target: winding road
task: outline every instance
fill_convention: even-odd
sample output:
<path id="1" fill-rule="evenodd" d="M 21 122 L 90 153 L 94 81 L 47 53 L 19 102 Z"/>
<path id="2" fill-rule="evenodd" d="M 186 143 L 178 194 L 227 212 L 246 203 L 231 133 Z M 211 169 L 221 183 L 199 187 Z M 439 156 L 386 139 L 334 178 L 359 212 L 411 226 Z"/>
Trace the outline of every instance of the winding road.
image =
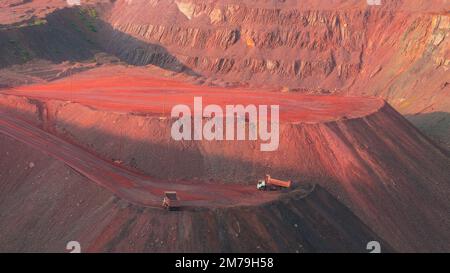
<path id="1" fill-rule="evenodd" d="M 119 197 L 137 205 L 148 207 L 161 207 L 162 198 L 165 191 L 176 191 L 184 207 L 214 207 L 244 205 L 250 205 L 272 200 L 277 197 L 280 193 L 268 192 L 258 192 L 254 186 L 231 184 L 203 183 L 162 181 L 134 172 L 119 165 L 105 160 L 79 146 L 70 143 L 8 113 L 0 111 L 0 133 L 4 134 L 43 152 L 54 158 L 63 162 L 81 174 L 99 185 L 108 189 Z"/>
<path id="2" fill-rule="evenodd" d="M 324 122 L 365 116 L 376 111 L 385 104 L 383 100 L 374 98 L 324 96 L 308 96 L 292 93 L 284 93 L 234 88 L 225 88 L 195 85 L 175 80 L 152 78 L 144 68 L 101 67 L 60 80 L 43 84 L 36 84 L 0 90 L 0 94 L 25 97 L 43 101 L 54 100 L 77 102 L 94 108 L 108 111 L 153 113 L 169 116 L 171 107 L 178 104 L 185 104 L 193 108 L 193 97 L 202 96 L 204 105 L 215 104 L 220 106 L 241 104 L 246 105 L 280 105 L 280 122 L 296 123 L 300 122 L 311 123 Z M 0 132 L 29 145 L 63 162 L 87 178 L 111 191 L 119 197 L 141 206 L 160 207 L 164 191 L 176 191 L 184 206 L 189 207 L 206 206 L 210 207 L 260 204 L 277 198 L 281 193 L 276 192 L 258 192 L 255 185 L 224 184 L 218 183 L 182 181 L 164 181 L 148 177 L 118 164 L 105 160 L 89 150 L 71 143 L 12 115 L 0 110 Z"/>

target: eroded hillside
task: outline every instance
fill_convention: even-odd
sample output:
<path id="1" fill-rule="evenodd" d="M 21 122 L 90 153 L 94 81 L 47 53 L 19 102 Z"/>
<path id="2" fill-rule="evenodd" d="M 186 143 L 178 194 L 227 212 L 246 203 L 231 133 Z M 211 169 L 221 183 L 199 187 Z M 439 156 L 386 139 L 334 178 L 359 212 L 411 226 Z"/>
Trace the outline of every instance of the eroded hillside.
<path id="1" fill-rule="evenodd" d="M 326 1 L 117 1 L 114 7 L 105 14 L 105 20 L 115 29 L 147 43 L 161 45 L 186 66 L 206 77 L 229 82 L 265 87 L 275 87 L 281 90 L 325 94 L 334 93 L 348 95 L 378 96 L 386 99 L 398 110 L 442 144 L 448 147 L 450 101 L 449 96 L 450 69 L 449 41 L 450 19 L 447 1 L 383 1 L 382 6 L 369 6 L 363 1 L 338 1 L 332 4 Z M 127 42 L 127 38 L 121 43 L 121 35 L 112 35 L 111 47 L 123 57 L 135 63 L 154 57 L 154 50 L 146 50 L 139 45 Z M 167 11 L 163 17 L 157 13 L 162 9 Z"/>
<path id="2" fill-rule="evenodd" d="M 449 251 L 449 154 L 445 148 L 450 148 L 449 43 L 450 20 L 447 0 L 385 0 L 381 6 L 368 6 L 366 1 L 322 0 L 219 0 L 147 0 L 85 1 L 82 6 L 68 7 L 65 1 L 48 0 L 5 0 L 0 3 L 0 171 L 0 251 L 63 251 L 68 240 L 79 240 L 87 251 L 277 251 L 300 252 L 331 251 L 365 251 L 365 242 L 379 239 L 388 250 L 418 252 Z M 171 139 L 169 109 L 177 102 L 185 102 L 198 93 L 218 102 L 281 104 L 282 119 L 279 150 L 270 154 L 261 153 L 254 142 L 228 143 L 218 141 L 176 142 Z M 317 187 L 308 195 L 295 192 L 253 202 L 257 198 L 253 184 L 265 173 Z M 157 209 L 165 187 L 178 187 L 180 195 L 204 208 L 171 213 Z M 202 188 L 203 195 L 192 194 L 193 185 Z M 208 207 L 205 198 L 210 198 L 219 208 Z"/>
<path id="3" fill-rule="evenodd" d="M 92 65 L 121 61 L 134 65 L 154 65 L 171 72 L 183 72 L 200 84 L 228 86 L 245 85 L 304 93 L 375 96 L 382 97 L 443 147 L 450 146 L 449 89 L 450 76 L 449 38 L 450 20 L 447 0 L 420 1 L 385 0 L 381 6 L 368 6 L 366 1 L 306 1 L 240 1 L 150 0 L 86 1 L 82 7 L 67 7 L 63 1 L 47 1 L 37 0 L 24 2 L 9 0 L 4 3 L 0 34 L 2 47 L 0 66 L 6 68 L 0 71 L 3 86 L 22 84 L 63 77 L 87 69 Z M 35 65 L 32 60 L 44 60 Z M 54 63 L 61 64 L 65 67 L 55 67 Z"/>

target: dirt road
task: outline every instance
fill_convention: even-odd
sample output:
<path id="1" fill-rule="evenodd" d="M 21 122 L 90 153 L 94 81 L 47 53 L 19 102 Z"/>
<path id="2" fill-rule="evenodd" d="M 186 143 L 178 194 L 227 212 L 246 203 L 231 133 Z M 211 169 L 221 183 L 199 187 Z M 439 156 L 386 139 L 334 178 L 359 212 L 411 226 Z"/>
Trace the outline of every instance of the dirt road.
<path id="1" fill-rule="evenodd" d="M 196 182 L 162 181 L 133 172 L 119 165 L 109 162 L 78 146 L 67 142 L 7 113 L 0 112 L 0 133 L 4 134 L 38 149 L 63 162 L 94 182 L 108 189 L 121 198 L 133 203 L 143 206 L 160 207 L 164 191 L 177 191 L 177 192 L 185 207 L 193 207 L 206 206 L 210 207 L 221 206 L 248 205 L 271 200 L 277 197 L 278 193 L 258 192 L 254 186 L 236 185 L 227 185 L 212 183 L 205 184 Z"/>
<path id="2" fill-rule="evenodd" d="M 99 109 L 111 111 L 151 113 L 155 114 L 170 115 L 172 107 L 178 104 L 185 104 L 193 109 L 194 97 L 202 97 L 204 107 L 209 104 L 215 104 L 221 106 L 223 110 L 225 105 L 250 105 L 280 105 L 280 121 L 293 123 L 300 122 L 325 122 L 348 118 L 356 118 L 365 116 L 376 111 L 384 105 L 384 101 L 378 98 L 356 97 L 321 96 L 302 95 L 294 92 L 285 93 L 265 91 L 242 88 L 226 88 L 194 85 L 176 80 L 156 78 L 150 76 L 147 70 L 140 68 L 102 67 L 93 70 L 77 74 L 67 78 L 49 83 L 24 86 L 0 90 L 1 94 L 24 96 L 41 100 L 62 100 L 76 102 Z"/>

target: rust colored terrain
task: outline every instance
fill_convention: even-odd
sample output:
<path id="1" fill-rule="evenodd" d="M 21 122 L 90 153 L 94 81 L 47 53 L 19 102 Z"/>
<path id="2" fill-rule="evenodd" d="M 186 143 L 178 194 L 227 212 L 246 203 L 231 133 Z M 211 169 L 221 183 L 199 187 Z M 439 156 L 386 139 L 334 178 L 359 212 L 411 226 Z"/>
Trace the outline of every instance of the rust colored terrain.
<path id="1" fill-rule="evenodd" d="M 181 252 L 270 252 L 274 251 L 287 252 L 364 252 L 367 241 L 378 240 L 383 244 L 383 251 L 392 251 L 388 244 L 384 242 L 330 194 L 319 186 L 304 199 L 305 192 L 294 193 L 283 199 L 255 207 L 242 207 L 215 209 L 191 210 L 179 212 L 170 212 L 135 205 L 98 186 L 63 163 L 20 142 L 0 135 L 2 152 L 10 154 L 0 159 L 0 165 L 3 169 L 8 168 L 8 173 L 2 173 L 2 189 L 1 216 L 2 235 L 0 239 L 1 251 L 24 252 L 63 252 L 67 242 L 76 238 L 81 244 L 83 252 Z M 34 162 L 35 167 L 29 168 L 28 162 Z"/>
<path id="2" fill-rule="evenodd" d="M 0 5 L 0 252 L 64 251 L 67 241 L 80 241 L 83 251 L 100 252 L 184 252 L 367 252 L 366 243 L 375 240 L 381 242 L 383 251 L 418 252 L 448 252 L 450 248 L 450 158 L 448 149 L 450 141 L 449 52 L 448 38 L 450 25 L 447 1 L 384 1 L 381 7 L 368 7 L 365 1 L 336 1 L 331 5 L 325 1 L 245 1 L 149 0 L 85 1 L 82 7 L 67 7 L 64 0 L 6 0 Z M 170 135 L 172 106 L 179 104 L 193 105 L 194 96 L 201 96 L 204 104 L 280 105 L 280 142 L 278 151 L 267 153 L 259 151 L 260 141 L 174 141 Z M 291 191 L 261 192 L 256 190 L 256 181 L 266 174 L 295 182 Z M 160 209 L 163 192 L 175 189 L 184 205 L 183 211 L 169 212 Z"/>

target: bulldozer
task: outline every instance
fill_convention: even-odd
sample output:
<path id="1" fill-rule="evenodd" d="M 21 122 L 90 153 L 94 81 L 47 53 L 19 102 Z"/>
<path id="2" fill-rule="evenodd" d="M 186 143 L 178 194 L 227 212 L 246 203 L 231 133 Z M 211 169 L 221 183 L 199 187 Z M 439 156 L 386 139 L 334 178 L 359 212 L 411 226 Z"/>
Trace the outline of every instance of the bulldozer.
<path id="1" fill-rule="evenodd" d="M 285 181 L 272 178 L 270 175 L 266 175 L 264 180 L 259 180 L 257 184 L 257 189 L 262 191 L 269 190 L 274 190 L 287 189 L 291 188 L 292 184 L 292 181 Z"/>

